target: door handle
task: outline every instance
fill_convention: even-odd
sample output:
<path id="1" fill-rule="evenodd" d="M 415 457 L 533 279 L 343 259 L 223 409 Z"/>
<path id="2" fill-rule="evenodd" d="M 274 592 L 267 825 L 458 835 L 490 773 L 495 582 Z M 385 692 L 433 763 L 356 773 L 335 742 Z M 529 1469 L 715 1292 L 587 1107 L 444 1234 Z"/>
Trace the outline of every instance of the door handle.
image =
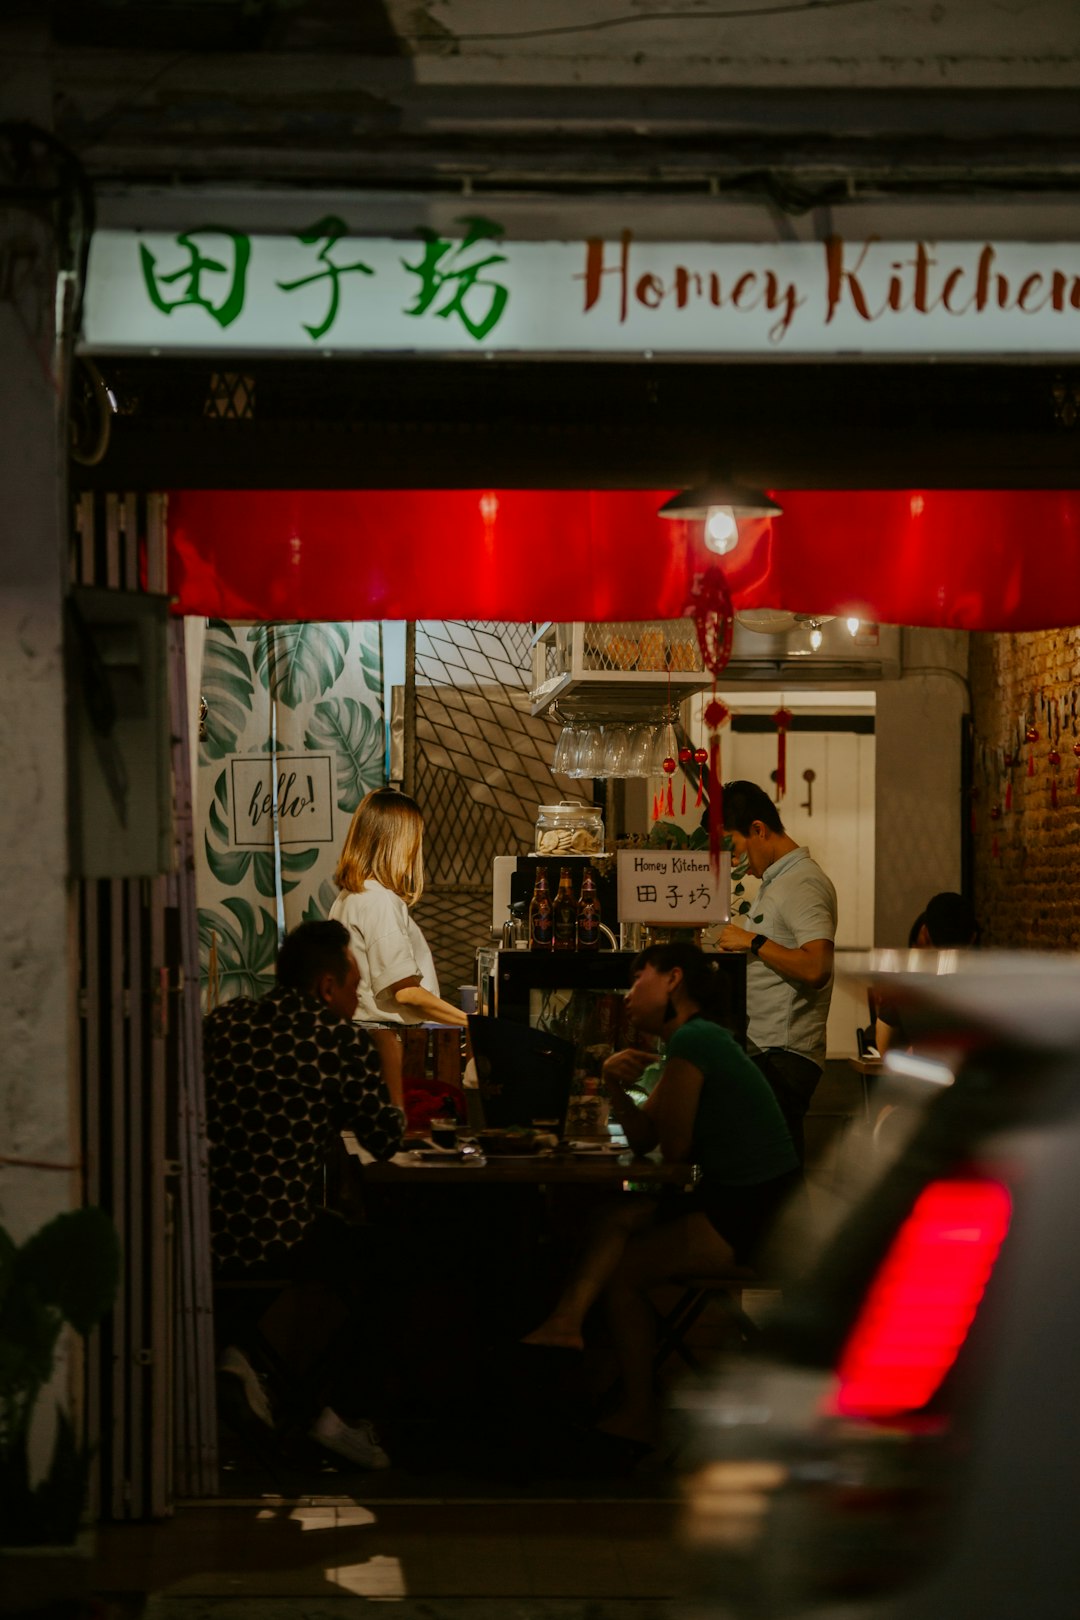
<path id="1" fill-rule="evenodd" d="M 803 773 L 803 779 L 807 785 L 807 800 L 799 806 L 807 811 L 808 816 L 812 816 L 812 801 L 813 783 L 816 777 L 815 771 L 808 767 Z"/>

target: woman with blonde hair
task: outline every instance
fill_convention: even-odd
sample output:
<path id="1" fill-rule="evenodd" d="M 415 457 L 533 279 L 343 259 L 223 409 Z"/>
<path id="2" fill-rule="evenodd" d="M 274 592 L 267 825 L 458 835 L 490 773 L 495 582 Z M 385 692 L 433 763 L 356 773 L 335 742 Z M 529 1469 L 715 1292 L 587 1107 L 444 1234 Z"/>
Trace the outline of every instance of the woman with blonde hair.
<path id="1" fill-rule="evenodd" d="M 423 892 L 422 844 L 424 819 L 414 799 L 385 787 L 368 793 L 354 812 L 335 875 L 340 891 L 329 915 L 348 928 L 351 948 L 361 973 L 356 1020 L 362 1023 L 438 1023 L 466 1026 L 466 1014 L 441 998 L 432 956 L 424 935 L 408 913 Z"/>

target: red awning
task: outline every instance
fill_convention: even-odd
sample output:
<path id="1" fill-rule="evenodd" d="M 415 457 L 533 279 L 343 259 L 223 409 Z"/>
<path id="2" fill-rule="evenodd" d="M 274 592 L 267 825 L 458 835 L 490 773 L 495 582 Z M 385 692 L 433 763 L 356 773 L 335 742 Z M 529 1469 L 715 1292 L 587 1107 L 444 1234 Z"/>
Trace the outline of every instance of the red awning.
<path id="1" fill-rule="evenodd" d="M 361 619 L 632 620 L 678 617 L 685 607 L 693 574 L 718 561 L 701 547 L 701 525 L 659 519 L 657 510 L 670 491 L 489 490 L 241 491 L 186 490 L 169 495 L 170 588 L 180 614 L 260 621 Z M 1080 624 L 1080 491 L 928 491 L 776 491 L 782 517 L 743 523 L 738 547 L 722 561 L 736 608 L 782 608 L 799 612 L 856 616 L 881 623 L 986 630 L 1026 630 Z"/>

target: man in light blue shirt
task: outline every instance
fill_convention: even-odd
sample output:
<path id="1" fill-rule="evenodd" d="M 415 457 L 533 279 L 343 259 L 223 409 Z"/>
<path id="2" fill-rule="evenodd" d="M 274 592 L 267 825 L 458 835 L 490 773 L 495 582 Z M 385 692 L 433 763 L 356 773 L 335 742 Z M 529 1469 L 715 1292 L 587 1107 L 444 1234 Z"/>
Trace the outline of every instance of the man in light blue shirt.
<path id="1" fill-rule="evenodd" d="M 749 781 L 734 781 L 723 785 L 723 823 L 731 841 L 733 862 L 745 857 L 750 874 L 762 880 L 755 903 L 743 919 L 722 929 L 718 942 L 722 950 L 747 952 L 748 1050 L 771 1084 L 781 1106 L 801 1162 L 803 1158 L 803 1119 L 825 1062 L 827 1021 L 832 989 L 837 907 L 834 885 L 803 848 L 785 832 L 775 804 L 764 790 Z"/>

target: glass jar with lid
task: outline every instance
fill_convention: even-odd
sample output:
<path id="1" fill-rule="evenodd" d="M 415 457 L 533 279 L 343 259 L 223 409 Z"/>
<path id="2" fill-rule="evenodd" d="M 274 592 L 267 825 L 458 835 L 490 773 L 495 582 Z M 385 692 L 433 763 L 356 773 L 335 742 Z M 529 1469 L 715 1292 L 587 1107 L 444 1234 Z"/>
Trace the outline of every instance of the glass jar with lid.
<path id="1" fill-rule="evenodd" d="M 590 855 L 603 853 L 604 847 L 604 831 L 601 810 L 595 806 L 572 800 L 563 800 L 556 804 L 540 805 L 536 825 L 534 853 L 555 858 L 561 855 Z"/>

